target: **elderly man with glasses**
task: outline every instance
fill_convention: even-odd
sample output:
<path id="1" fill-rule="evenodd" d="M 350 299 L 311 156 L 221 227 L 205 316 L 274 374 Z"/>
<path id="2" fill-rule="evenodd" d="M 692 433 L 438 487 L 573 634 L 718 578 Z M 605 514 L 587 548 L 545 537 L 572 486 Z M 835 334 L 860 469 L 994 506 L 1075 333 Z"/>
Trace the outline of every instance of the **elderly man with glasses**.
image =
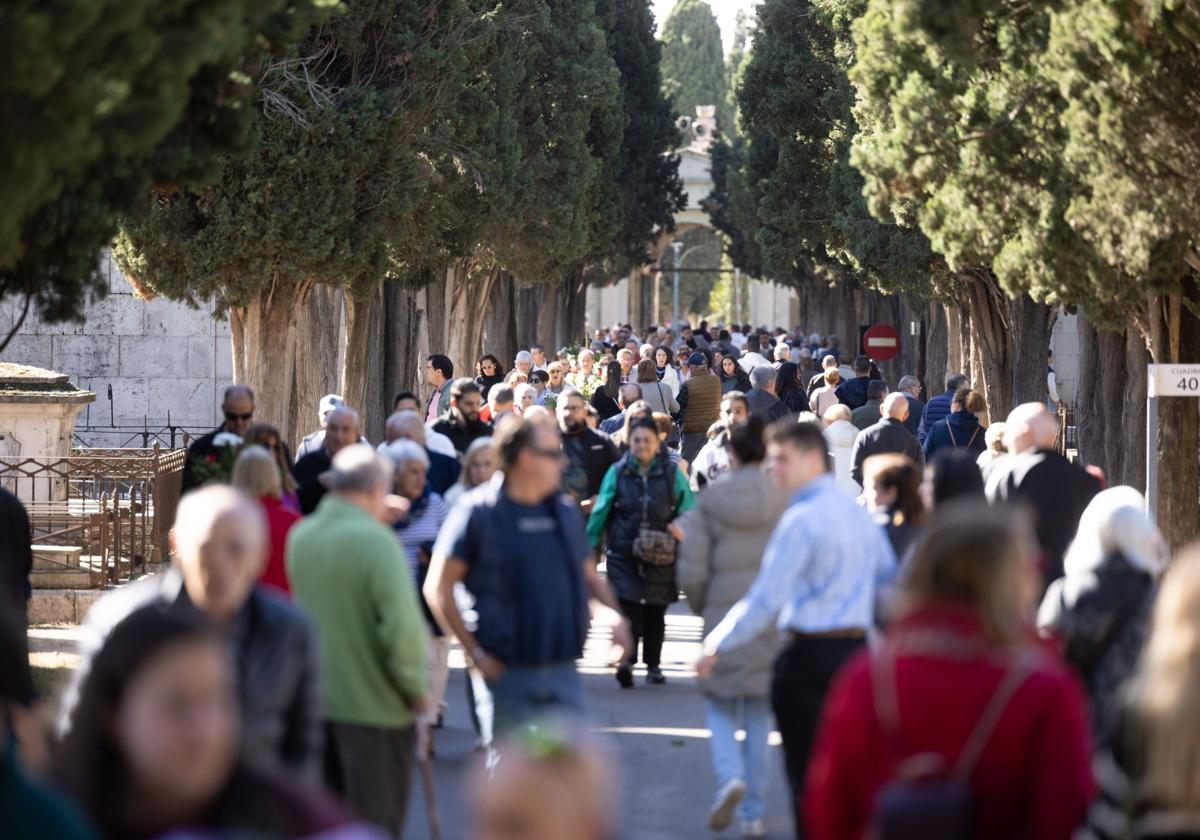
<path id="1" fill-rule="evenodd" d="M 225 389 L 222 404 L 224 420 L 215 430 L 198 439 L 189 447 L 182 475 L 182 492 L 186 493 L 199 484 L 193 472 L 196 464 L 219 460 L 220 454 L 220 435 L 231 435 L 240 438 L 244 437 L 253 421 L 255 406 L 254 392 L 248 385 L 234 384 Z"/>

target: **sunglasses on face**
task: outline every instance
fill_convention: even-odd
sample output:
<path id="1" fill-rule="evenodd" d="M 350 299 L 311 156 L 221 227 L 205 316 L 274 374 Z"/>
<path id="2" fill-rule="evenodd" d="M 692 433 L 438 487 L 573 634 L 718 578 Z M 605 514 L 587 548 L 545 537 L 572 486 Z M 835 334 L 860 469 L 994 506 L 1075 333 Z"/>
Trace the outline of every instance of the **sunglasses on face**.
<path id="1" fill-rule="evenodd" d="M 225 411 L 224 416 L 227 421 L 247 421 L 253 419 L 253 412 L 245 413 L 237 413 Z"/>

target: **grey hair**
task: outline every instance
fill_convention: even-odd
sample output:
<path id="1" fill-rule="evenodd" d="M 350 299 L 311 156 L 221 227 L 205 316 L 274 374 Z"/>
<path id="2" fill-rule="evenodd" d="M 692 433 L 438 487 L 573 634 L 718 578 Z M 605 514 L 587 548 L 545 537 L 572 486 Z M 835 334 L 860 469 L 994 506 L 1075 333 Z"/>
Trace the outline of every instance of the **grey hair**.
<path id="1" fill-rule="evenodd" d="M 769 366 L 761 365 L 752 369 L 750 373 L 751 384 L 755 389 L 764 390 L 773 384 L 776 378 L 777 374 L 776 370 Z"/>
<path id="2" fill-rule="evenodd" d="M 394 467 L 391 460 L 365 444 L 352 444 L 341 449 L 333 458 L 331 469 L 322 476 L 322 481 L 331 492 L 349 492 L 372 493 L 382 489 L 390 488 L 394 473 Z"/>
<path id="3" fill-rule="evenodd" d="M 533 360 L 532 354 L 526 350 L 521 350 L 515 356 L 514 363 L 528 362 L 532 364 Z"/>
<path id="4" fill-rule="evenodd" d="M 249 385 L 241 384 L 232 384 L 224 389 L 223 394 L 222 405 L 226 405 L 231 397 L 242 395 L 249 397 L 252 403 L 255 403 L 255 395 L 253 390 Z"/>
<path id="5" fill-rule="evenodd" d="M 919 380 L 914 375 L 905 375 L 898 381 L 898 390 L 906 392 L 911 390 L 914 386 L 919 386 Z"/>
<path id="6" fill-rule="evenodd" d="M 423 447 L 411 440 L 405 439 L 398 439 L 389 444 L 382 450 L 382 454 L 386 456 L 397 470 L 404 468 L 410 461 L 419 461 L 428 469 L 429 463 L 428 455 Z"/>
<path id="7" fill-rule="evenodd" d="M 424 442 L 424 426 L 418 412 L 411 410 L 396 411 L 388 417 L 385 426 L 385 434 L 409 440 L 417 440 L 419 435 L 420 442 Z"/>
<path id="8" fill-rule="evenodd" d="M 353 419 L 356 428 L 361 430 L 361 424 L 358 412 L 352 408 L 343 404 L 335 408 L 326 415 L 327 420 L 331 419 L 336 415 L 347 415 Z"/>

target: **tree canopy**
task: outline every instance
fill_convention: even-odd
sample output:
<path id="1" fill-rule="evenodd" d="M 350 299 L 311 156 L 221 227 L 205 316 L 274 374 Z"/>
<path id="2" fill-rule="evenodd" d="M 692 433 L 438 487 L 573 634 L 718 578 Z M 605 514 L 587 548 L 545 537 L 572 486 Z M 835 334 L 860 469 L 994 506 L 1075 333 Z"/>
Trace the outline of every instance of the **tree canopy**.
<path id="1" fill-rule="evenodd" d="M 707 0 L 678 0 L 662 25 L 661 38 L 663 43 L 662 62 L 663 89 L 674 105 L 676 114 L 694 118 L 697 106 L 710 105 L 717 107 L 718 124 L 722 129 L 734 123 L 727 96 L 724 55 L 719 25 Z"/>
<path id="2" fill-rule="evenodd" d="M 852 75 L 859 92 L 858 115 L 873 128 L 855 141 L 854 162 L 864 174 L 871 210 L 878 216 L 902 215 L 916 222 L 952 265 L 990 264 L 1008 292 L 1081 305 L 1102 321 L 1121 322 L 1142 302 L 1147 291 L 1178 288 L 1200 227 L 1194 200 L 1200 149 L 1194 122 L 1197 14 L 1195 4 L 1071 2 L 1014 6 L 1002 0 L 953 5 L 923 1 L 902 6 L 873 0 L 855 30 L 860 56 Z"/>
<path id="3" fill-rule="evenodd" d="M 0 154 L 7 161 L 0 182 L 5 201 L 0 213 L 0 295 L 22 295 L 49 321 L 79 318 L 86 294 L 105 291 L 96 272 L 100 250 L 111 242 L 120 215 L 140 213 L 148 203 L 151 187 L 164 190 L 214 177 L 222 152 L 243 144 L 251 118 L 250 103 L 255 91 L 246 71 L 265 52 L 277 51 L 334 7 L 332 0 L 191 0 L 169 4 L 142 0 L 93 0 L 69 3 L 23 0 L 0 7 Z"/>

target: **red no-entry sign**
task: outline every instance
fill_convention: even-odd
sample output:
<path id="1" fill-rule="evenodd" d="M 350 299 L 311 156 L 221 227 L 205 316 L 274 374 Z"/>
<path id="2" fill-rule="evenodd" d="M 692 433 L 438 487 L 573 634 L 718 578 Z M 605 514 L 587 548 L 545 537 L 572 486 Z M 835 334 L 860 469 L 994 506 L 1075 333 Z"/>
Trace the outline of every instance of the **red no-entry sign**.
<path id="1" fill-rule="evenodd" d="M 863 336 L 863 352 L 876 361 L 887 361 L 898 355 L 900 351 L 900 335 L 897 329 L 890 325 L 884 324 L 876 324 L 867 329 Z"/>

